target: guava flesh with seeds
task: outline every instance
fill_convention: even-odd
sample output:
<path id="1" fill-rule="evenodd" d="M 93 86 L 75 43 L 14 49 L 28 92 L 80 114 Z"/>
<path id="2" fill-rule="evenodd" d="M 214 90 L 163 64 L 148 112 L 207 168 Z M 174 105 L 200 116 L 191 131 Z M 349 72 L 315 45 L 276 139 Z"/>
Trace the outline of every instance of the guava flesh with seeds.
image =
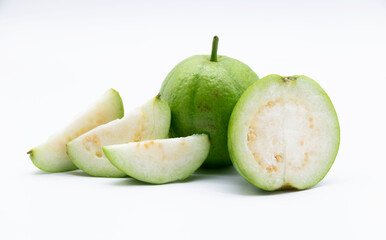
<path id="1" fill-rule="evenodd" d="M 102 124 L 104 124 L 116 119 L 123 117 L 124 113 L 123 104 L 119 93 L 113 89 L 109 89 L 104 95 L 93 104 L 87 108 L 87 110 L 83 112 L 66 127 L 61 131 L 53 135 L 44 143 L 32 149 L 28 153 L 35 166 L 44 171 L 49 172 L 63 172 L 77 169 L 66 153 L 66 143 L 86 132 Z"/>
<path id="2" fill-rule="evenodd" d="M 217 56 L 217 42 L 219 38 L 215 37 L 213 42 L 212 55 L 197 55 L 186 59 L 173 68 L 164 81 L 160 89 L 161 98 L 169 104 L 172 114 L 171 131 L 175 137 L 183 137 L 198 133 L 205 133 L 210 136 L 211 144 L 211 148 L 208 156 L 203 166 L 213 168 L 231 165 L 227 145 L 227 131 L 229 119 L 234 106 L 244 91 L 252 84 L 258 80 L 258 76 L 246 65 L 238 60 L 223 56 Z"/>
<path id="3" fill-rule="evenodd" d="M 170 126 L 171 116 L 169 106 L 157 96 L 146 103 L 142 106 L 130 112 L 123 118 L 98 127 L 75 139 L 67 144 L 68 155 L 76 166 L 85 172 L 93 176 L 102 177 L 126 177 L 126 173 L 113 166 L 105 156 L 102 150 L 102 146 L 147 140 L 152 139 L 158 139 L 167 138 Z"/>
<path id="4" fill-rule="evenodd" d="M 107 146 L 103 147 L 103 151 L 112 164 L 113 164 L 133 178 L 147 183 L 160 184 L 171 182 L 184 179 L 188 177 L 196 171 L 202 164 L 205 160 L 209 152 L 210 146 L 209 137 L 205 134 L 200 134 L 186 137 L 152 140 L 140 142 L 134 142 L 126 144 L 122 144 Z"/>
<path id="5" fill-rule="evenodd" d="M 325 177 L 334 162 L 338 151 L 340 140 L 340 131 L 338 119 L 333 105 L 328 96 L 320 86 L 313 80 L 305 76 L 282 77 L 278 75 L 270 75 L 261 79 L 246 90 L 234 108 L 230 119 L 228 133 L 228 145 L 231 158 L 236 169 L 250 182 L 260 188 L 267 190 L 290 189 L 306 189 L 315 185 Z"/>

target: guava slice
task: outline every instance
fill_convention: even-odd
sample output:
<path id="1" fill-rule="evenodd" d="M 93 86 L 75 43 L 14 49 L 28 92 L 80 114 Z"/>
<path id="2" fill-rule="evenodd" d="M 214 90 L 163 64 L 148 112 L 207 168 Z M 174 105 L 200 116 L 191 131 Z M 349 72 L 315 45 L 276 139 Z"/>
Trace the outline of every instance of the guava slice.
<path id="1" fill-rule="evenodd" d="M 167 104 L 157 96 L 146 103 L 142 106 L 130 112 L 123 118 L 98 127 L 69 142 L 67 145 L 68 154 L 75 165 L 85 172 L 93 176 L 102 177 L 126 177 L 126 173 L 113 166 L 105 156 L 102 150 L 102 146 L 132 142 L 136 142 L 144 140 L 167 138 L 169 130 L 171 118 L 170 110 Z"/>
<path id="2" fill-rule="evenodd" d="M 63 172 L 78 169 L 76 167 L 66 153 L 66 143 L 86 132 L 98 126 L 124 116 L 124 110 L 122 101 L 118 92 L 113 89 L 108 89 L 101 98 L 96 101 L 93 105 L 88 107 L 86 111 L 83 112 L 66 127 L 61 131 L 53 135 L 44 143 L 32 149 L 28 153 L 35 166 L 44 171 L 49 172 Z"/>
<path id="3" fill-rule="evenodd" d="M 209 152 L 210 146 L 208 135 L 204 134 L 199 134 L 186 137 L 146 141 L 134 143 L 123 144 L 107 146 L 103 147 L 103 151 L 107 157 L 112 163 L 130 176 L 141 181 L 156 184 L 161 184 L 184 179 L 188 177 L 198 169 L 204 162 Z"/>
<path id="4" fill-rule="evenodd" d="M 289 189 L 306 189 L 315 185 L 325 177 L 336 158 L 340 141 L 340 130 L 337 115 L 330 99 L 321 87 L 313 80 L 305 76 L 282 77 L 278 75 L 270 75 L 261 79 L 250 87 L 242 96 L 234 108 L 230 119 L 228 133 L 228 145 L 231 159 L 236 169 L 250 182 L 256 186 L 266 190 Z"/>

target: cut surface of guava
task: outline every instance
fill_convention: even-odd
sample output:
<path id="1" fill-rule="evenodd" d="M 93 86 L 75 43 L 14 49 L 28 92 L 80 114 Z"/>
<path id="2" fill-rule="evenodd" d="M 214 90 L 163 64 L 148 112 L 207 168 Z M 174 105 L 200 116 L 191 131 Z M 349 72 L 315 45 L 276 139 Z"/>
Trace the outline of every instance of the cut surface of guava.
<path id="1" fill-rule="evenodd" d="M 68 154 L 75 165 L 85 172 L 93 176 L 102 177 L 124 177 L 128 175 L 112 165 L 102 152 L 102 147 L 106 145 L 121 144 L 131 142 L 135 142 L 152 139 L 160 139 L 168 137 L 171 118 L 170 110 L 167 104 L 157 96 L 140 107 L 131 111 L 123 118 L 98 127 L 88 132 L 68 143 L 67 148 Z"/>
<path id="2" fill-rule="evenodd" d="M 153 140 L 140 142 L 107 146 L 103 147 L 103 150 L 108 159 L 116 166 L 134 178 L 141 181 L 156 184 L 161 184 L 184 179 L 188 177 L 198 169 L 204 162 L 209 152 L 210 146 L 209 137 L 205 134 L 200 134 L 187 137 Z"/>
<path id="3" fill-rule="evenodd" d="M 35 166 L 42 170 L 49 172 L 60 172 L 73 170 L 77 168 L 72 162 L 66 153 L 66 143 L 86 132 L 100 125 L 122 117 L 124 113 L 123 104 L 119 93 L 113 89 L 110 89 L 93 104 L 87 108 L 87 110 L 79 114 L 77 118 L 72 121 L 68 126 L 61 131 L 53 135 L 44 143 L 36 147 L 29 151 L 30 157 Z"/>
<path id="4" fill-rule="evenodd" d="M 334 108 L 328 96 L 316 82 L 305 76 L 282 77 L 278 75 L 269 75 L 248 88 L 236 105 L 231 116 L 228 132 L 228 145 L 232 161 L 237 170 L 249 181 L 256 186 L 266 190 L 289 189 L 305 189 L 315 185 L 324 178 L 334 161 L 338 151 L 340 139 L 340 132 L 338 119 Z"/>

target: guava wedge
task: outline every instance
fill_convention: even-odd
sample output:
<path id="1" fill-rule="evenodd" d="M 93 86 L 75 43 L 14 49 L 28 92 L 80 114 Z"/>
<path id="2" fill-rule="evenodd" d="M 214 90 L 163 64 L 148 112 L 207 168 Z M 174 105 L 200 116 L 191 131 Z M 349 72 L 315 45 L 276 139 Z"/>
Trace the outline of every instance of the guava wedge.
<path id="1" fill-rule="evenodd" d="M 53 135 L 44 143 L 32 149 L 28 153 L 35 166 L 44 171 L 49 172 L 63 172 L 78 169 L 76 167 L 66 153 L 66 143 L 86 132 L 98 126 L 119 118 L 123 117 L 124 111 L 122 100 L 118 92 L 113 89 L 108 89 L 101 98 L 96 101 L 93 105 L 88 107 L 86 111 L 83 112 L 66 127 L 61 131 Z"/>
<path id="2" fill-rule="evenodd" d="M 335 160 L 338 151 L 340 140 L 340 130 L 337 115 L 331 100 L 321 87 L 313 80 L 305 76 L 298 76 L 284 77 L 277 75 L 270 75 L 261 79 L 245 91 L 234 108 L 230 119 L 228 133 L 228 146 L 232 162 L 244 178 L 259 188 L 270 191 L 281 189 L 306 189 L 315 185 L 325 177 Z"/>
<path id="3" fill-rule="evenodd" d="M 112 164 L 113 164 L 133 178 L 147 183 L 160 184 L 171 182 L 184 179 L 188 177 L 198 169 L 204 162 L 209 152 L 210 146 L 208 135 L 204 134 L 199 134 L 186 137 L 155 140 L 146 141 L 134 143 L 122 144 L 107 146 L 103 147 L 103 151 Z"/>
<path id="4" fill-rule="evenodd" d="M 126 173 L 113 166 L 105 156 L 102 150 L 102 146 L 147 140 L 152 139 L 158 139 L 167 138 L 170 126 L 171 116 L 169 106 L 157 96 L 146 103 L 142 106 L 130 112 L 123 118 L 98 127 L 75 139 L 67 144 L 68 155 L 76 166 L 90 175 L 98 177 L 126 177 Z"/>

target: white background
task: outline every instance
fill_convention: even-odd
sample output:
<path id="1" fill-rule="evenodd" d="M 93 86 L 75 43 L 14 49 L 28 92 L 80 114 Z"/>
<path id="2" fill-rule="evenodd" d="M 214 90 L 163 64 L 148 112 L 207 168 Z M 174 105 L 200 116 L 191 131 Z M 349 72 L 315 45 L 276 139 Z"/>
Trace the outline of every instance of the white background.
<path id="1" fill-rule="evenodd" d="M 1 153 L 0 196 L 0 239 L 260 239 L 385 239 L 386 193 L 385 135 L 386 73 L 386 2 L 381 0 L 273 1 L 130 1 L 28 0 L 22 1 L 0 0 L 0 107 L 1 111 L 0 138 Z M 216 171 L 202 170 L 183 182 L 157 186 L 143 184 L 131 179 L 107 179 L 90 177 L 80 171 L 56 174 L 45 173 L 34 167 L 26 153 L 31 148 L 41 143 L 52 133 L 66 125 L 73 117 L 107 89 L 113 87 L 121 93 L 127 111 L 156 95 L 166 74 L 181 60 L 195 54 L 210 54 L 212 37 L 216 34 L 220 37 L 219 53 L 244 61 L 261 77 L 274 73 L 282 75 L 304 74 L 318 81 L 332 99 L 339 117 L 341 128 L 341 146 L 335 163 L 325 179 L 314 188 L 304 191 L 264 192 L 248 183 L 231 168 Z"/>

